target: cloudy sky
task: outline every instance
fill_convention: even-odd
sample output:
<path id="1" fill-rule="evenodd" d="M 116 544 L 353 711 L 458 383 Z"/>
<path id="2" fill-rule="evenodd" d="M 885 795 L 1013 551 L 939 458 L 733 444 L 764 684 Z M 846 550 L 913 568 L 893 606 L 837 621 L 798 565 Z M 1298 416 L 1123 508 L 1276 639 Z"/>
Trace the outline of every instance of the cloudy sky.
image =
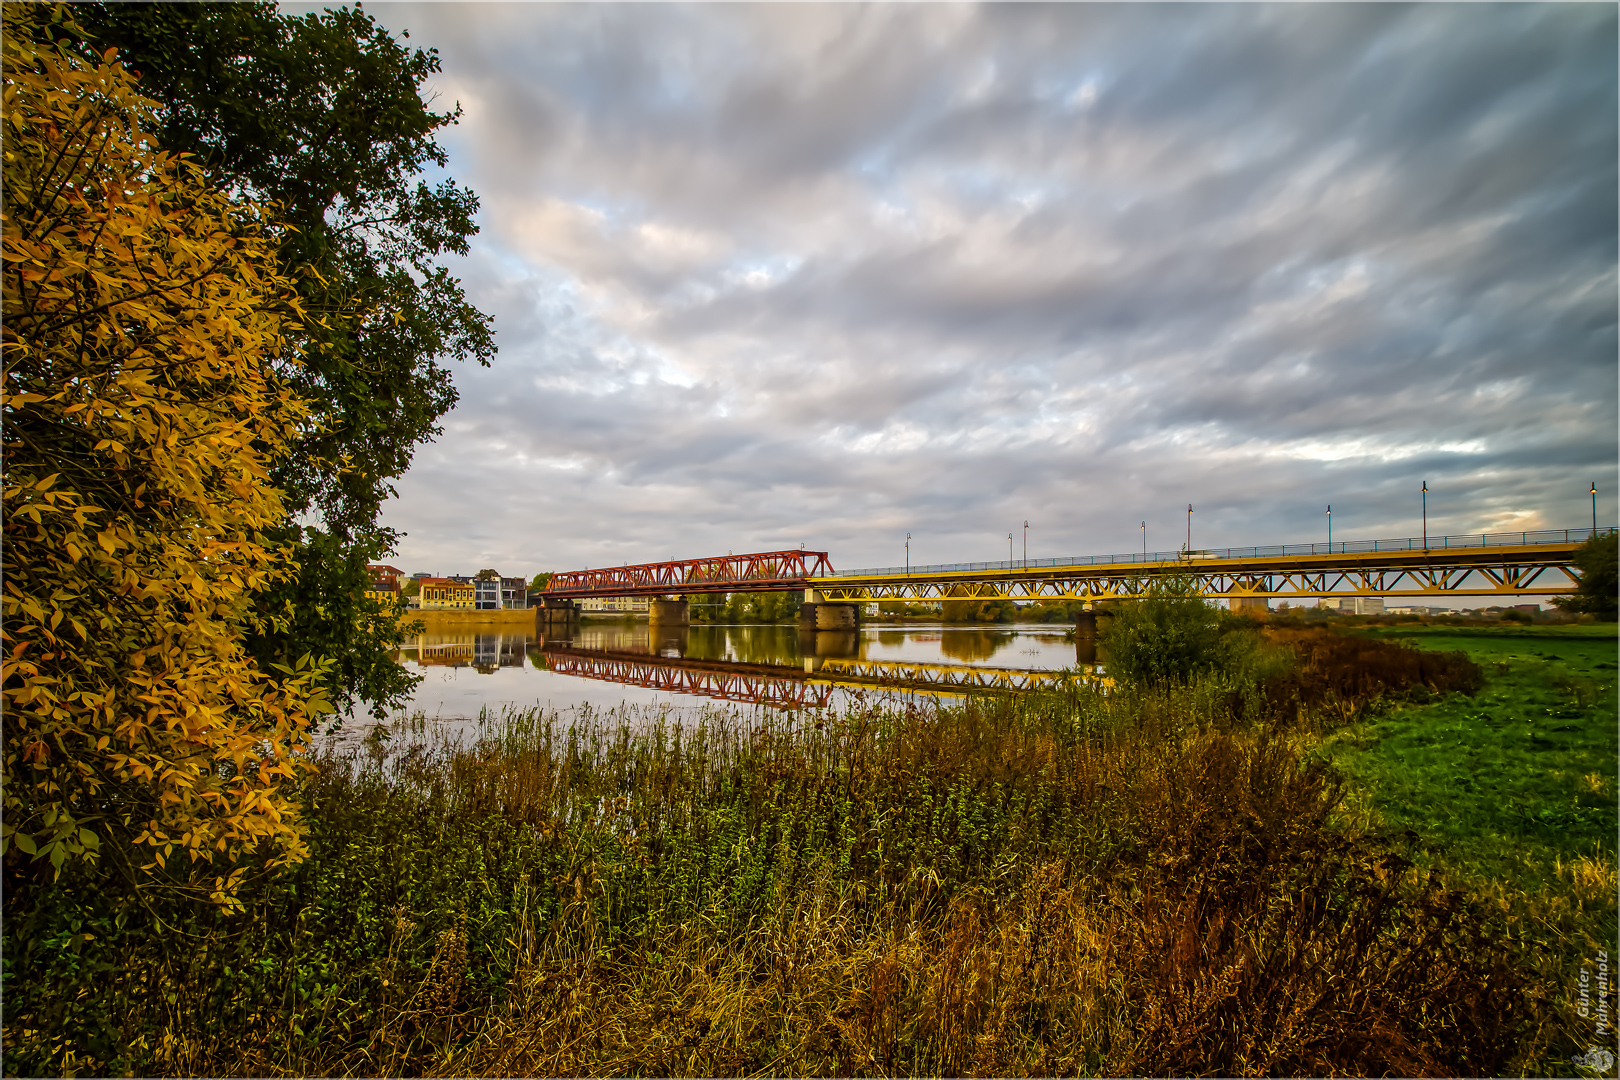
<path id="1" fill-rule="evenodd" d="M 466 111 L 445 139 L 453 176 L 482 197 L 481 236 L 456 271 L 498 330 L 497 364 L 458 371 L 462 402 L 401 483 L 385 520 L 407 533 L 396 562 L 408 571 L 522 573 L 808 545 L 842 569 L 899 563 L 908 531 L 913 563 L 1002 558 L 1028 519 L 1030 557 L 1126 551 L 1180 546 L 1192 502 L 1194 547 L 1323 540 L 1331 502 L 1335 540 L 1418 535 L 1421 481 L 1428 480 L 1430 533 L 1590 525 L 1593 480 L 1603 523 L 1615 521 L 1617 480 L 1617 31 L 1615 6 L 686 6 L 385 4 L 367 10 L 443 57 L 432 91 Z"/>

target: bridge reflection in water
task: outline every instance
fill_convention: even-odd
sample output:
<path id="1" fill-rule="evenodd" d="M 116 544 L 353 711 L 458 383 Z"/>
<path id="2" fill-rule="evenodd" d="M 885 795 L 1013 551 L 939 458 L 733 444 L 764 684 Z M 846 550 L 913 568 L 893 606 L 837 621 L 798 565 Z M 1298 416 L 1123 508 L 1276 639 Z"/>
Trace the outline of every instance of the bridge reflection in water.
<path id="1" fill-rule="evenodd" d="M 1028 691 L 1055 686 L 1066 680 L 1078 678 L 1107 683 L 1095 661 L 1094 647 L 1083 641 L 1077 648 L 1075 667 L 1067 670 L 1020 668 L 862 658 L 858 631 L 798 631 L 799 664 L 745 661 L 693 655 L 688 627 L 654 627 L 648 632 L 647 645 L 641 649 L 622 639 L 609 648 L 601 641 L 581 640 L 582 635 L 539 637 L 529 651 L 531 661 L 556 673 L 674 693 L 787 708 L 813 708 L 829 706 L 839 690 L 875 690 L 934 696 L 963 696 L 971 693 Z"/>
<path id="2" fill-rule="evenodd" d="M 1064 678 L 1102 679 L 1091 638 L 1069 643 L 1057 628 L 907 626 L 814 632 L 789 625 L 649 626 L 626 623 L 588 623 L 565 633 L 443 631 L 411 637 L 396 656 L 431 677 L 420 686 L 411 706 L 431 715 L 474 714 L 481 708 L 539 702 L 618 703 L 637 698 L 635 691 L 591 690 L 592 683 L 642 688 L 653 696 L 672 695 L 799 709 L 829 706 L 845 691 L 952 696 L 981 692 L 1019 692 L 1055 685 Z"/>

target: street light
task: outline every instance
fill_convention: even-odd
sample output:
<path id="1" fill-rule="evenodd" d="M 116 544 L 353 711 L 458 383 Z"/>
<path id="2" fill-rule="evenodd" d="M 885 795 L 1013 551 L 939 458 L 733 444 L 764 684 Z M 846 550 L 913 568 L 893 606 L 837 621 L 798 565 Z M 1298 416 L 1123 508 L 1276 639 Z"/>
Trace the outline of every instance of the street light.
<path id="1" fill-rule="evenodd" d="M 1595 480 L 1591 484 L 1593 532 L 1595 536 L 1597 532 L 1597 511 L 1596 500 L 1597 490 L 1595 484 Z"/>
<path id="2" fill-rule="evenodd" d="M 1009 558 L 1008 562 L 1010 567 L 1014 561 L 1013 554 L 1014 549 L 1013 540 L 1013 533 L 1009 532 L 1008 536 L 1009 546 Z"/>
<path id="3" fill-rule="evenodd" d="M 1145 519 L 1141 523 L 1144 561 L 1146 561 L 1147 555 L 1147 533 Z"/>
<path id="4" fill-rule="evenodd" d="M 1027 569 L 1027 551 L 1028 531 L 1030 527 L 1030 522 L 1026 519 L 1023 524 L 1024 534 L 1024 565 Z"/>
<path id="5" fill-rule="evenodd" d="M 1332 554 L 1331 525 L 1331 505 L 1329 504 L 1326 509 L 1327 519 L 1327 534 L 1329 550 L 1329 554 Z"/>
<path id="6" fill-rule="evenodd" d="M 909 575 L 909 543 L 912 536 L 909 532 L 906 535 L 905 546 L 906 558 L 906 574 Z"/>
<path id="7" fill-rule="evenodd" d="M 1191 525 L 1193 510 L 1193 506 L 1189 503 L 1187 512 L 1188 516 L 1187 521 L 1187 537 L 1186 550 L 1189 555 L 1191 554 Z"/>
<path id="8" fill-rule="evenodd" d="M 1427 551 L 1429 546 L 1428 541 L 1426 518 L 1426 507 L 1427 487 L 1425 479 L 1422 485 L 1423 543 L 1423 550 Z"/>

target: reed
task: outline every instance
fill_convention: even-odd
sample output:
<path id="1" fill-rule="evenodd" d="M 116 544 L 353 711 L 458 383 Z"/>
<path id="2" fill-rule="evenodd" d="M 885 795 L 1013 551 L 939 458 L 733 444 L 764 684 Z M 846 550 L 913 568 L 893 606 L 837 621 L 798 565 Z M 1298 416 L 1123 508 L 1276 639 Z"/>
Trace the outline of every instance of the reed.
<path id="1" fill-rule="evenodd" d="M 463 734 L 420 720 L 348 753 L 328 752 L 304 788 L 310 860 L 248 886 L 244 913 L 230 917 L 72 881 L 8 912 L 5 1045 L 8 1072 L 252 1075 L 1232 1074 L 1495 1074 L 1547 1069 L 1577 1031 L 1554 949 L 1505 916 L 1498 898 L 1465 894 L 1347 822 L 1342 780 L 1313 754 L 1311 728 L 1333 722 L 1303 693 L 1278 711 L 1262 693 L 1210 682 L 1104 693 L 1079 682 L 1050 693 L 930 708 L 868 700 L 835 715 L 713 711 L 689 728 L 631 709 L 489 716 Z M 1612 858 L 1567 870 L 1589 893 L 1613 881 Z M 1566 912 L 1565 935 L 1592 929 L 1579 912 Z"/>

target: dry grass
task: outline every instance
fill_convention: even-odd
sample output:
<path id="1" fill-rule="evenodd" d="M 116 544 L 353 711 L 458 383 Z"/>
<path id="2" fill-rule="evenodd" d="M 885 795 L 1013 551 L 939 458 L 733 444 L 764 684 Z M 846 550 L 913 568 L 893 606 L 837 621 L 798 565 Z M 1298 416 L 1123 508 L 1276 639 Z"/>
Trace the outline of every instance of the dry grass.
<path id="1" fill-rule="evenodd" d="M 1340 823 L 1341 783 L 1280 724 L 1222 687 L 1192 686 L 1158 695 L 1086 690 L 930 711 L 860 708 L 840 717 L 716 717 L 695 732 L 596 716 L 512 718 L 464 746 L 421 740 L 384 762 L 329 759 L 309 791 L 312 861 L 251 900 L 247 924 L 188 928 L 203 949 L 167 947 L 155 931 L 113 940 L 124 981 L 84 984 L 95 1018 L 57 1011 L 62 993 L 8 1001 L 6 1042 L 49 1070 L 231 1075 L 1370 1075 L 1500 1075 L 1538 1067 L 1569 1033 L 1555 974 L 1525 928 Z M 1612 863 L 1568 868 L 1592 896 L 1614 881 Z"/>

